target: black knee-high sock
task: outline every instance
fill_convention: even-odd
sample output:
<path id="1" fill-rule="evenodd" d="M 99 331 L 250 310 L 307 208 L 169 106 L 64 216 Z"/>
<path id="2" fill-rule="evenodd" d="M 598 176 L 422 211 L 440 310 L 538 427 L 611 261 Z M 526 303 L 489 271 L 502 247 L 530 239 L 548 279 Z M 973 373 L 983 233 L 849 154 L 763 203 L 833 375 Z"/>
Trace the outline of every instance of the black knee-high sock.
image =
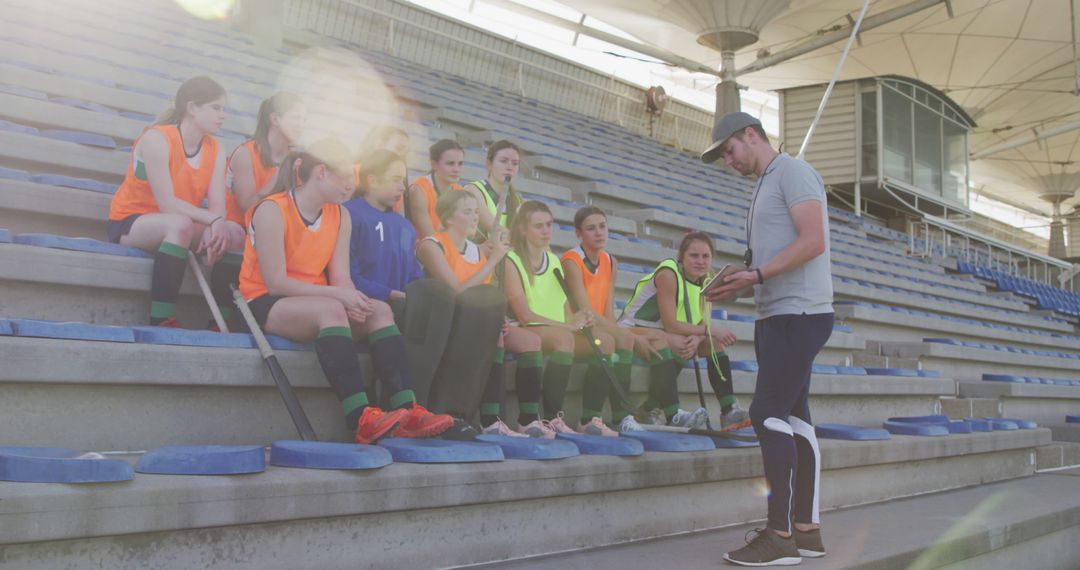
<path id="1" fill-rule="evenodd" d="M 357 356 L 356 347 L 353 341 L 349 327 L 329 327 L 320 330 L 314 344 L 318 359 L 325 376 L 342 403 L 347 427 L 350 431 L 355 431 L 360 417 L 369 403 L 364 388 L 361 369 Z"/>
<path id="2" fill-rule="evenodd" d="M 218 306 L 224 320 L 231 325 L 235 314 L 230 286 L 238 283 L 239 275 L 242 262 L 242 255 L 228 251 L 214 266 L 211 271 L 210 282 L 211 291 Z"/>
<path id="3" fill-rule="evenodd" d="M 163 241 L 156 252 L 152 271 L 150 321 L 151 325 L 156 325 L 176 315 L 176 304 L 186 267 L 187 249 L 179 245 Z"/>
<path id="4" fill-rule="evenodd" d="M 582 396 L 582 411 L 580 420 L 583 425 L 593 418 L 602 416 L 602 409 L 609 386 L 604 369 L 604 363 L 591 356 L 585 375 Z"/>
<path id="5" fill-rule="evenodd" d="M 497 421 L 500 415 L 501 404 L 505 391 L 505 365 L 504 361 L 505 349 L 499 346 L 496 350 L 489 374 L 488 380 L 483 393 L 480 406 L 480 417 L 481 425 L 486 427 Z"/>
<path id="6" fill-rule="evenodd" d="M 540 351 L 525 352 L 518 355 L 515 374 L 515 389 L 518 401 L 519 414 L 518 419 L 518 425 L 524 426 L 539 419 L 539 410 L 541 398 L 541 375 L 543 368 L 543 356 Z"/>
<path id="7" fill-rule="evenodd" d="M 614 374 L 617 381 L 625 394 L 630 395 L 633 359 L 634 355 L 632 350 L 628 349 L 618 349 L 616 352 L 616 360 L 614 366 Z M 608 394 L 611 407 L 613 423 L 617 424 L 623 420 L 630 412 L 621 407 L 618 393 L 613 386 L 609 385 Z"/>
<path id="8" fill-rule="evenodd" d="M 411 407 L 415 401 L 415 394 L 412 389 L 413 383 L 411 372 L 408 365 L 408 357 L 405 343 L 397 326 L 391 325 L 370 333 L 368 339 L 373 366 L 378 380 L 385 384 L 391 396 L 389 405 L 392 409 Z"/>
<path id="9" fill-rule="evenodd" d="M 674 357 L 669 348 L 659 350 L 661 357 L 653 360 L 650 366 L 650 385 L 649 389 L 650 399 L 656 402 L 663 411 L 668 420 L 678 411 L 678 392 L 677 379 L 682 367 L 682 361 Z"/>
<path id="10" fill-rule="evenodd" d="M 727 354 L 722 352 L 716 355 L 716 359 L 720 366 L 719 370 L 714 363 L 712 358 L 707 358 L 708 364 L 708 376 L 710 384 L 722 408 L 722 413 L 728 413 L 737 400 L 733 392 L 733 386 L 730 360 Z"/>
<path id="11" fill-rule="evenodd" d="M 574 357 L 572 353 L 555 351 L 551 355 L 544 373 L 542 390 L 543 396 L 543 412 L 546 419 L 554 419 L 558 412 L 562 411 L 565 394 L 569 381 Z"/>

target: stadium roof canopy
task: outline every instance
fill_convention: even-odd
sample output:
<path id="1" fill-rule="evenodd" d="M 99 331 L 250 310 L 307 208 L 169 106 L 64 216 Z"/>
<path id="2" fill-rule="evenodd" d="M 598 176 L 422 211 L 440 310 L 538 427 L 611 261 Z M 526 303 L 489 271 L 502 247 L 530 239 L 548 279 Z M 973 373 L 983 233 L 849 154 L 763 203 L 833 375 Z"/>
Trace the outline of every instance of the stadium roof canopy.
<path id="1" fill-rule="evenodd" d="M 864 25 L 878 23 L 892 14 L 912 13 L 861 32 L 841 74 L 841 80 L 894 74 L 916 78 L 944 92 L 962 106 L 978 125 L 970 137 L 971 173 L 980 193 L 1041 215 L 1051 215 L 1051 205 L 1041 197 L 1051 194 L 1070 195 L 1062 210 L 1080 204 L 1075 192 L 1080 188 L 1080 69 L 1076 56 L 1074 0 L 872 0 Z M 647 45 L 719 70 L 723 58 L 716 46 L 723 43 L 733 54 L 738 83 L 758 89 L 771 90 L 828 82 L 840 57 L 852 22 L 864 5 L 860 0 L 562 0 L 566 5 L 628 33 Z M 816 48 L 788 60 L 774 61 L 804 45 Z M 819 47 L 830 34 L 841 40 Z"/>

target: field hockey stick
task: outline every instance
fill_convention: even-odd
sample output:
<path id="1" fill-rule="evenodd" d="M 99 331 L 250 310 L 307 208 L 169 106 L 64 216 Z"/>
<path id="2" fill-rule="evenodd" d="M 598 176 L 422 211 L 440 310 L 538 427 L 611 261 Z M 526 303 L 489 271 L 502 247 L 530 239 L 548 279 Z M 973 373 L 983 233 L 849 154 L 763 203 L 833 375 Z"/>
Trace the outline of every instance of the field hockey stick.
<path id="1" fill-rule="evenodd" d="M 619 399 L 619 404 L 625 411 L 631 411 L 635 416 L 643 417 L 648 414 L 642 408 L 633 405 L 611 370 L 606 366 L 602 365 L 605 375 Z M 554 267 L 553 272 L 565 295 L 573 313 L 577 313 L 580 309 L 570 290 L 566 281 L 560 269 Z M 586 327 L 582 330 L 596 358 L 603 364 L 604 358 L 600 348 L 600 343 L 593 334 L 592 327 Z"/>
<path id="2" fill-rule="evenodd" d="M 208 305 L 213 318 L 220 332 L 227 333 L 229 332 L 228 328 L 212 292 L 205 278 L 194 253 L 189 250 L 187 252 L 188 262 L 195 276 L 199 286 Z"/>
<path id="3" fill-rule="evenodd" d="M 693 357 L 693 364 L 700 407 L 706 410 L 706 425 L 709 430 L 712 430 L 711 421 L 707 412 L 707 408 L 703 390 L 703 384 L 701 374 L 700 366 L 696 353 Z M 686 282 L 685 278 L 682 278 L 683 288 L 684 311 L 687 324 L 692 324 L 692 318 Z"/>
<path id="4" fill-rule="evenodd" d="M 255 339 L 256 344 L 284 402 L 288 412 L 303 441 L 319 441 L 287 377 L 280 365 L 268 342 L 250 310 L 246 301 L 235 286 L 230 286 L 234 301 L 248 327 Z"/>

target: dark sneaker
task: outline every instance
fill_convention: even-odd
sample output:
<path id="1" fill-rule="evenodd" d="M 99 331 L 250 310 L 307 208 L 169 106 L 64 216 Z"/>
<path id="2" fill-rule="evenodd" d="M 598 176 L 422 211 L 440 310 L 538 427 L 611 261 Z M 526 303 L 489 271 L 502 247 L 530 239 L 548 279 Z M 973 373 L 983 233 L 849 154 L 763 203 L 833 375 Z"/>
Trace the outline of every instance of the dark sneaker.
<path id="1" fill-rule="evenodd" d="M 747 540 L 747 545 L 737 550 L 727 553 L 723 556 L 724 560 L 737 565 L 754 567 L 799 565 L 802 560 L 793 538 L 782 538 L 770 529 L 753 529 L 747 533 L 747 538 L 752 534 L 756 533 L 756 537 Z"/>
<path id="2" fill-rule="evenodd" d="M 464 420 L 455 417 L 453 425 L 441 434 L 440 438 L 446 440 L 465 441 L 472 441 L 478 435 L 478 431 L 471 425 Z"/>
<path id="3" fill-rule="evenodd" d="M 822 542 L 820 529 L 816 529 L 808 531 L 800 531 L 796 529 L 794 533 L 795 542 L 799 553 L 802 557 L 817 558 L 825 556 L 826 552 Z"/>

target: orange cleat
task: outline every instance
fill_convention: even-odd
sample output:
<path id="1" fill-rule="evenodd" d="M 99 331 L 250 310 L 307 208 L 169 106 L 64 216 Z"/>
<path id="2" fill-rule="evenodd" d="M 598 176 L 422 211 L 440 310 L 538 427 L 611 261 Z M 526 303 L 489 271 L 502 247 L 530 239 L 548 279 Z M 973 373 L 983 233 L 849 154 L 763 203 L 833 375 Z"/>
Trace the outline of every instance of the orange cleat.
<path id="1" fill-rule="evenodd" d="M 356 443 L 365 444 L 372 444 L 402 423 L 408 411 L 404 409 L 393 410 L 388 413 L 374 406 L 368 406 L 364 411 L 358 423 L 354 438 Z"/>
<path id="2" fill-rule="evenodd" d="M 405 412 L 404 418 L 391 435 L 395 437 L 412 438 L 423 438 L 436 436 L 444 432 L 455 424 L 451 415 L 441 414 L 433 414 L 422 406 L 414 403 L 410 409 L 396 410 Z"/>
<path id="3" fill-rule="evenodd" d="M 175 317 L 170 317 L 154 326 L 169 328 L 183 328 L 181 324 L 180 324 Z"/>

